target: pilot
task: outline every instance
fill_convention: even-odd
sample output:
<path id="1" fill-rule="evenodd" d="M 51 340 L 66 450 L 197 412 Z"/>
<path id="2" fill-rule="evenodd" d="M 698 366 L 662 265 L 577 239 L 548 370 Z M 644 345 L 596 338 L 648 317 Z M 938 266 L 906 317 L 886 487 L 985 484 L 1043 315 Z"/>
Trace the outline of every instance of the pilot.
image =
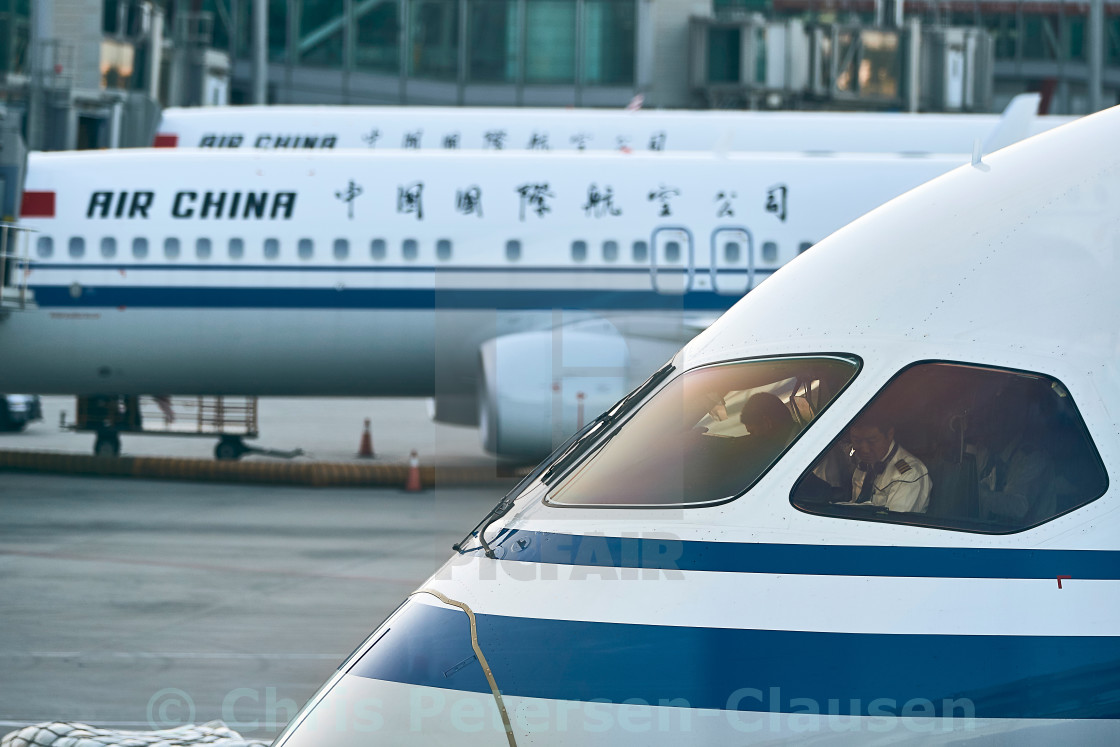
<path id="1" fill-rule="evenodd" d="M 748 431 L 752 450 L 774 456 L 781 452 L 790 442 L 795 434 L 796 428 L 788 407 L 775 395 L 763 392 L 752 395 L 743 406 L 740 415 L 740 421 Z"/>
<path id="2" fill-rule="evenodd" d="M 1003 524 L 1014 525 L 1032 524 L 1057 513 L 1054 485 L 1054 465 L 1041 444 L 1045 443 L 1046 433 L 1051 430 L 1048 391 L 1040 385 L 1016 382 L 998 395 L 989 418 L 978 426 L 980 444 L 976 451 L 979 482 L 979 498 L 981 518 Z"/>
<path id="3" fill-rule="evenodd" d="M 894 428 L 888 421 L 875 414 L 866 414 L 851 426 L 849 433 L 853 454 L 857 462 L 852 478 L 851 502 L 884 507 L 893 512 L 923 513 L 927 510 L 932 484 L 927 468 L 920 460 L 899 445 L 895 440 Z"/>

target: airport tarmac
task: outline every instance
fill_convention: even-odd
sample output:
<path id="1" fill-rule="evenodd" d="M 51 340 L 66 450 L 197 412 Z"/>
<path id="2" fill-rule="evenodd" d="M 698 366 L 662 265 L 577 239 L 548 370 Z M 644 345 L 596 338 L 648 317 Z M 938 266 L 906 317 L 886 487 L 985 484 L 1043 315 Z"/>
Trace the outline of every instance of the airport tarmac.
<path id="1" fill-rule="evenodd" d="M 306 453 L 301 459 L 342 462 L 355 460 L 359 449 L 364 418 L 371 418 L 375 462 L 398 463 L 408 460 L 410 450 L 417 449 L 422 463 L 446 466 L 492 466 L 496 459 L 482 450 L 477 429 L 433 423 L 428 414 L 428 401 L 423 399 L 325 398 L 260 398 L 259 403 L 259 439 L 245 441 L 247 445 L 283 451 L 301 449 Z M 0 432 L 0 449 L 11 449 L 92 454 L 94 434 L 74 432 L 60 428 L 61 417 L 72 424 L 75 416 L 75 397 L 46 395 L 42 400 L 44 419 L 30 424 L 23 433 Z M 211 459 L 218 438 L 121 434 L 122 456 L 159 456 Z M 248 455 L 244 459 L 268 459 L 272 457 Z"/>
<path id="2" fill-rule="evenodd" d="M 356 646 L 415 588 L 451 555 L 451 547 L 502 497 L 503 486 L 404 493 L 394 489 L 337 489 L 160 482 L 7 473 L 0 475 L 3 520 L 0 524 L 0 735 L 29 723 L 58 720 L 142 731 L 219 718 L 246 736 L 270 740 Z"/>

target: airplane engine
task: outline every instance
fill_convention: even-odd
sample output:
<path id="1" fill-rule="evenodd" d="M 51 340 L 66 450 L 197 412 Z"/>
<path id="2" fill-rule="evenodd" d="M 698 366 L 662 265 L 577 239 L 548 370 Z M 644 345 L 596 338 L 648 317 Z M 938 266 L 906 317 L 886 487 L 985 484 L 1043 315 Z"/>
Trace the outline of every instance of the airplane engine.
<path id="1" fill-rule="evenodd" d="M 630 353 L 625 339 L 611 328 L 584 331 L 560 328 L 555 330 L 508 335 L 486 341 L 480 349 L 479 420 L 482 443 L 487 451 L 504 456 L 538 459 L 546 455 L 573 433 L 613 404 L 627 392 Z"/>

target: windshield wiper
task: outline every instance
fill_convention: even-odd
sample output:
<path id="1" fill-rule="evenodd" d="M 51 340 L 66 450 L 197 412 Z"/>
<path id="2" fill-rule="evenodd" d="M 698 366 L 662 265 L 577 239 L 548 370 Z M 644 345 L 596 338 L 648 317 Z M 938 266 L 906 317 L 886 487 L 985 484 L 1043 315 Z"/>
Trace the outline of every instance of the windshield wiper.
<path id="1" fill-rule="evenodd" d="M 552 463 L 548 470 L 542 475 L 541 481 L 548 486 L 557 476 L 561 474 L 584 453 L 587 447 L 599 433 L 617 422 L 672 373 L 675 368 L 670 361 L 642 384 L 623 398 L 610 409 L 598 417 L 578 440 L 571 444 L 563 455 Z"/>
<path id="2" fill-rule="evenodd" d="M 485 531 L 496 521 L 507 514 L 512 508 L 516 500 L 525 489 L 532 483 L 561 456 L 565 454 L 571 445 L 586 434 L 597 422 L 592 422 L 568 439 L 548 457 L 544 460 L 510 490 L 462 540 L 451 547 L 457 552 L 463 552 L 466 544 L 476 533 L 487 557 L 493 558 L 494 554 L 484 537 Z"/>
<path id="3" fill-rule="evenodd" d="M 495 522 L 509 512 L 522 492 L 538 478 L 546 485 L 554 478 L 566 470 L 604 430 L 615 423 L 637 403 L 643 399 L 676 369 L 670 361 L 611 408 L 568 439 L 503 497 L 499 502 L 462 540 L 451 547 L 454 551 L 462 553 L 467 543 L 476 535 L 487 557 L 494 558 L 495 554 L 485 539 L 485 531 Z"/>

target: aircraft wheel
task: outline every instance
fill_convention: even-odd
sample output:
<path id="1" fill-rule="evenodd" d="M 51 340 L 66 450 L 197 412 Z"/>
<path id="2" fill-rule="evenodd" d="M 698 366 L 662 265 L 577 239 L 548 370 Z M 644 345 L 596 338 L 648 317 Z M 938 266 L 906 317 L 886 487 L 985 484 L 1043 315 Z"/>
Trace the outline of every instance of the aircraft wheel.
<path id="1" fill-rule="evenodd" d="M 95 441 L 93 452 L 95 456 L 104 457 L 116 457 L 120 455 L 121 446 L 119 437 L 114 433 L 98 434 Z"/>
<path id="2" fill-rule="evenodd" d="M 234 438 L 222 438 L 216 446 L 214 452 L 215 459 L 222 461 L 235 461 L 241 458 L 246 450 L 240 439 Z"/>

